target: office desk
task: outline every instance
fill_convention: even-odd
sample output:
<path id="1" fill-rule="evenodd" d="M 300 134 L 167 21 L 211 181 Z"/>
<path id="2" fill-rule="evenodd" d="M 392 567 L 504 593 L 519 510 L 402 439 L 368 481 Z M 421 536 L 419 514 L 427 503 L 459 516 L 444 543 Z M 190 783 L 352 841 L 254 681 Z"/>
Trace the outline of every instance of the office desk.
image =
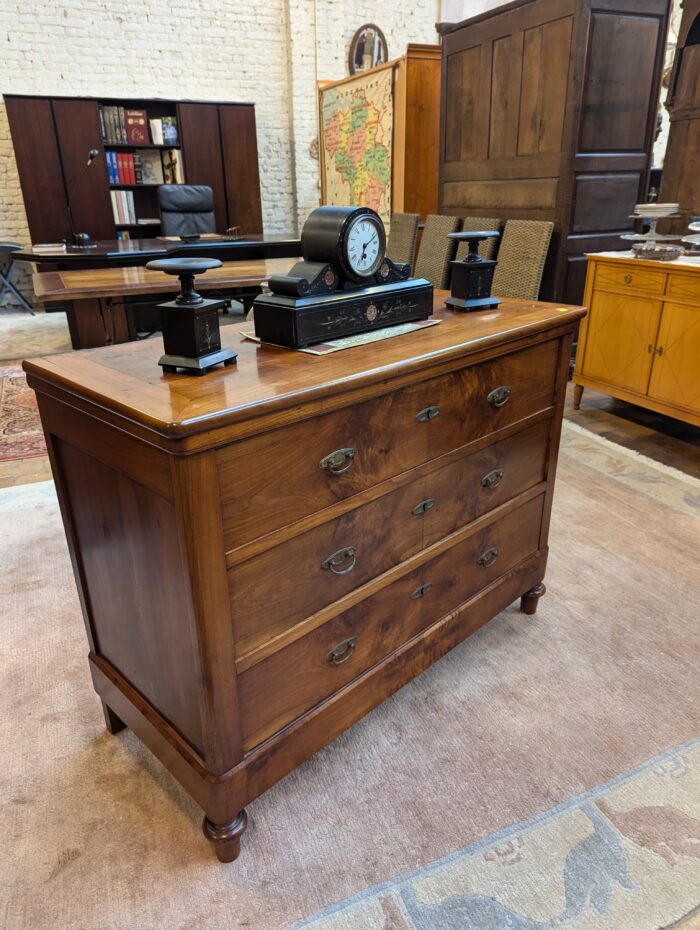
<path id="1" fill-rule="evenodd" d="M 14 254 L 15 260 L 26 261 L 39 266 L 50 266 L 52 271 L 73 268 L 124 267 L 144 265 L 151 260 L 168 257 L 196 256 L 218 258 L 222 260 L 249 260 L 301 256 L 300 238 L 288 234 L 250 235 L 239 238 L 220 236 L 205 236 L 193 242 L 184 242 L 180 239 L 160 238 L 96 241 L 89 249 L 60 244 L 37 244 Z"/>
<path id="2" fill-rule="evenodd" d="M 69 270 L 33 273 L 33 285 L 37 300 L 42 303 L 62 302 L 65 306 L 72 344 L 75 349 L 90 348 L 135 340 L 136 336 L 133 314 L 134 307 L 146 296 L 164 300 L 178 292 L 179 286 L 177 279 L 141 266 Z M 273 274 L 287 274 L 297 258 L 276 258 L 244 261 L 230 261 L 196 278 L 196 289 L 203 292 L 214 290 L 239 291 L 250 291 L 257 288 Z"/>

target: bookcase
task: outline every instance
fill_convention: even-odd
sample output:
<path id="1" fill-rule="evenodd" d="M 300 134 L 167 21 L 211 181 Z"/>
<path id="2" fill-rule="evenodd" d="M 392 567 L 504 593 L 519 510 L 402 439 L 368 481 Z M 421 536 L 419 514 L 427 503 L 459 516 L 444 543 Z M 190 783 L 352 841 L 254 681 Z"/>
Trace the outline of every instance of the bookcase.
<path id="1" fill-rule="evenodd" d="M 207 184 L 213 189 L 217 233 L 237 225 L 244 234 L 263 233 L 254 104 L 123 98 L 91 98 L 41 97 L 9 94 L 4 97 L 32 243 L 57 242 L 70 237 L 69 205 L 75 231 L 87 231 L 94 241 L 160 236 L 157 202 L 158 177 L 145 182 L 124 173 L 114 175 L 113 159 L 132 165 L 166 155 L 178 165 L 172 177 L 184 183 Z M 124 121 L 126 113 L 146 113 L 146 141 L 136 142 L 134 135 L 119 136 L 120 125 L 104 119 L 114 111 Z M 167 121 L 175 129 L 177 141 L 154 143 L 150 121 Z M 116 198 L 133 204 L 133 212 L 120 217 Z M 98 149 L 98 158 L 86 169 L 89 150 Z"/>

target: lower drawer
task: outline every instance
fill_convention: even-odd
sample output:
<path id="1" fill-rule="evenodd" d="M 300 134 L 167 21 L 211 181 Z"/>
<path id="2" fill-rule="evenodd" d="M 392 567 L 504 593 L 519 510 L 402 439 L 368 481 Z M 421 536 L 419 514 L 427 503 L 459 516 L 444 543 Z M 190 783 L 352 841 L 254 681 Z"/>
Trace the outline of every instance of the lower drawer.
<path id="1" fill-rule="evenodd" d="M 523 560 L 538 549 L 543 497 L 539 496 L 480 529 L 453 547 L 356 606 L 245 671 L 239 676 L 239 694 L 244 747 L 247 751 L 329 696 Z"/>

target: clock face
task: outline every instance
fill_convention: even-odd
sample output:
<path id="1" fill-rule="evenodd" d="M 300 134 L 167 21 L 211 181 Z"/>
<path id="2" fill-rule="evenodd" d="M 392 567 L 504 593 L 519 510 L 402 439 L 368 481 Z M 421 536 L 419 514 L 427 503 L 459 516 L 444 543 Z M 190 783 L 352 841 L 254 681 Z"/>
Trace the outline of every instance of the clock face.
<path id="1" fill-rule="evenodd" d="M 369 277 L 376 273 L 384 258 L 384 249 L 385 237 L 383 225 L 372 214 L 358 216 L 350 225 L 346 233 L 344 247 L 346 261 L 351 272 L 358 277 Z"/>

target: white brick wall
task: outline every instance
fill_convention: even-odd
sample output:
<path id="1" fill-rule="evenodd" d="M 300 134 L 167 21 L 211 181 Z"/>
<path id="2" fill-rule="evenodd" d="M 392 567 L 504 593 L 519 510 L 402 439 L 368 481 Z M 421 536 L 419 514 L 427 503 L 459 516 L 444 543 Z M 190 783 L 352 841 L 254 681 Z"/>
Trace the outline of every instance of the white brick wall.
<path id="1" fill-rule="evenodd" d="M 253 101 L 256 109 L 264 225 L 266 232 L 289 232 L 319 201 L 318 162 L 309 156 L 309 146 L 317 134 L 316 80 L 344 77 L 349 40 L 359 24 L 375 21 L 387 35 L 390 58 L 402 54 L 408 42 L 436 42 L 437 0 L 330 0 L 265 0 L 256 4 L 239 0 L 35 0 L 0 0 L 0 92 L 43 95 L 130 96 Z M 27 243 L 29 238 L 5 108 L 0 104 L 0 238 Z M 477 13 L 485 0 L 468 0 Z M 19 279 L 24 289 L 28 287 L 26 275 Z"/>

